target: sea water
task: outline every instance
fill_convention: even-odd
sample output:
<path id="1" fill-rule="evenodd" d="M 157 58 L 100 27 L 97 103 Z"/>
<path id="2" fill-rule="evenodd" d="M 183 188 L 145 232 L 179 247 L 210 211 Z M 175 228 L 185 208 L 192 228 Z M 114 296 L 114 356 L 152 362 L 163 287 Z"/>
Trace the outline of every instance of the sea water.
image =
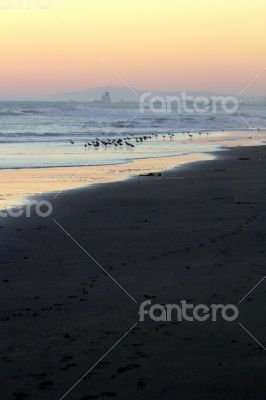
<path id="1" fill-rule="evenodd" d="M 233 114 L 224 114 L 223 112 L 198 114 L 193 113 L 185 114 L 154 112 L 141 112 L 136 104 L 112 105 L 105 107 L 92 103 L 66 102 L 0 102 L 0 169 L 15 168 L 91 165 L 122 163 L 133 159 L 184 154 L 194 151 L 201 152 L 207 152 L 213 150 L 211 143 L 211 132 L 222 131 L 252 131 L 266 128 L 266 112 L 265 107 L 244 106 Z M 93 146 L 84 147 L 87 143 L 99 138 L 105 140 L 115 138 L 132 137 L 131 142 L 136 147 L 120 146 L 101 146 L 97 148 Z M 195 142 L 188 136 L 188 132 L 203 132 L 203 137 L 207 138 L 209 132 L 208 140 L 204 140 Z M 137 143 L 136 136 L 151 135 L 153 139 Z M 172 138 L 168 134 L 175 134 Z"/>

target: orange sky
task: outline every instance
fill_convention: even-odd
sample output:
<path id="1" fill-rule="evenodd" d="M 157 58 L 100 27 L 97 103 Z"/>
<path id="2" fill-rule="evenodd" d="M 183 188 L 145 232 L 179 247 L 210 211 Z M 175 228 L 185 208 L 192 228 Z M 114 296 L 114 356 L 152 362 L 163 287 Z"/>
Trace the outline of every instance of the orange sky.
<path id="1" fill-rule="evenodd" d="M 242 90 L 266 65 L 266 0 L 89 0 L 0 0 L 0 29 L 1 45 L 0 84 L 2 95 L 29 94 L 40 94 L 81 89 L 108 84 L 122 86 L 124 82 L 133 87 L 147 89 L 191 90 L 209 90 L 236 93 Z M 266 71 L 245 94 L 266 94 Z"/>

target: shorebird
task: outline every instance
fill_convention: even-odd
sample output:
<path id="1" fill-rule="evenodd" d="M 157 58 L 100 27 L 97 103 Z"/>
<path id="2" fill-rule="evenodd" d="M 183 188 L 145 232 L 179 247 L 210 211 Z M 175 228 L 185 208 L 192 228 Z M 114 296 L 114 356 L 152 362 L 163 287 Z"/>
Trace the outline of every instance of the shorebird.
<path id="1" fill-rule="evenodd" d="M 134 145 L 126 141 L 127 142 L 125 142 L 127 146 L 132 147 L 136 147 Z"/>
<path id="2" fill-rule="evenodd" d="M 74 141 L 70 139 L 70 143 L 73 145 L 75 142 Z"/>

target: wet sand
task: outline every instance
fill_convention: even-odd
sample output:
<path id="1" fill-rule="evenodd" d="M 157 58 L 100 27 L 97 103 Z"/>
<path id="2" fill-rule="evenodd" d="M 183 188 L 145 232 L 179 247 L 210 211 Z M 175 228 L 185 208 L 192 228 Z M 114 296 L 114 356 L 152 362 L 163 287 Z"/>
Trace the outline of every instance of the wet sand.
<path id="1" fill-rule="evenodd" d="M 242 302 L 238 303 L 265 275 L 266 199 L 266 147 L 261 147 L 235 148 L 216 154 L 216 160 L 188 164 L 163 173 L 159 176 L 139 176 L 123 182 L 115 182 L 65 192 L 52 201 L 54 209 L 53 215 L 45 219 L 36 216 L 1 220 L 1 266 L 0 271 L 1 293 L 1 399 L 62 399 L 65 394 L 86 372 L 91 371 L 63 398 L 76 400 L 99 399 L 124 399 L 211 400 L 218 399 L 265 400 L 265 373 L 266 361 L 265 350 L 237 323 L 240 322 L 265 348 L 266 340 L 265 307 L 266 281 L 262 281 Z M 239 306 L 240 315 L 237 321 L 163 323 L 148 321 L 140 323 L 138 315 L 139 303 L 150 298 L 155 304 L 178 303 L 184 299 L 191 303 L 220 304 L 234 303 Z M 72 239 L 54 222 L 56 221 L 71 235 Z M 39 199 L 53 199 L 47 193 Z M 135 327 L 122 339 L 123 335 L 137 323 Z"/>
<path id="2" fill-rule="evenodd" d="M 5 169 L 0 171 L 0 185 L 1 189 L 0 204 L 0 209 L 8 208 L 26 203 L 28 197 L 46 192 L 54 192 L 56 197 L 64 190 L 76 189 L 85 186 L 117 181 L 121 181 L 137 175 L 152 173 L 173 168 L 179 165 L 196 161 L 213 159 L 212 154 L 201 154 L 197 153 L 179 156 L 141 159 L 121 164 L 90 166 L 64 167 L 41 168 Z"/>
<path id="3" fill-rule="evenodd" d="M 175 136 L 173 140 L 170 140 L 172 152 L 177 155 L 148 158 L 142 158 L 120 164 L 74 166 L 64 167 L 28 168 L 14 169 L 0 169 L 0 185 L 1 189 L 0 202 L 0 209 L 10 208 L 25 203 L 28 197 L 46 192 L 53 192 L 56 194 L 67 189 L 74 189 L 90 185 L 109 182 L 121 181 L 140 174 L 145 174 L 163 171 L 194 161 L 207 160 L 213 159 L 210 151 L 238 146 L 259 145 L 265 142 L 265 131 L 258 132 L 242 131 L 231 131 L 225 132 L 221 131 L 219 132 L 203 133 L 193 132 L 191 139 L 187 134 L 180 134 Z M 88 164 L 94 160 L 98 153 L 92 150 L 87 153 L 88 159 Z M 60 162 L 60 156 L 58 153 L 58 159 Z M 206 151 L 202 150 L 205 146 Z M 167 142 L 162 142 L 162 145 Z"/>

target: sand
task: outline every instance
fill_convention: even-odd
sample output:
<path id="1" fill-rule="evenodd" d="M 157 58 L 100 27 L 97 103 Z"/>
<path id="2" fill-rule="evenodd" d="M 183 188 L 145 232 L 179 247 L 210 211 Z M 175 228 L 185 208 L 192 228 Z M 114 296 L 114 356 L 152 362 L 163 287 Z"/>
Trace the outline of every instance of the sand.
<path id="1" fill-rule="evenodd" d="M 0 185 L 1 189 L 0 202 L 0 209 L 11 208 L 18 205 L 24 204 L 29 196 L 40 194 L 46 192 L 53 192 L 56 196 L 64 190 L 74 189 L 101 183 L 120 181 L 142 174 L 158 172 L 196 161 L 214 159 L 209 151 L 221 148 L 229 148 L 237 146 L 259 145 L 265 142 L 266 135 L 265 131 L 256 132 L 244 131 L 232 131 L 222 132 L 212 132 L 208 135 L 204 133 L 200 135 L 195 131 L 192 139 L 188 139 L 187 134 L 177 134 L 171 143 L 173 150 L 174 156 L 139 159 L 122 164 L 104 165 L 93 166 L 93 165 L 69 167 L 35 168 L 10 169 L 0 170 Z M 187 146 L 186 154 L 180 152 L 180 143 Z M 208 152 L 202 151 L 202 146 L 207 146 Z M 92 152 L 89 157 L 94 157 L 98 154 Z M 201 147 L 201 151 L 197 150 Z"/>
<path id="2" fill-rule="evenodd" d="M 0 209 L 8 208 L 26 203 L 28 197 L 46 192 L 53 192 L 56 197 L 64 190 L 76 189 L 85 186 L 108 182 L 121 181 L 140 174 L 145 174 L 157 172 L 173 168 L 186 163 L 203 160 L 214 159 L 211 154 L 192 153 L 187 155 L 167 157 L 141 159 L 126 163 L 120 164 L 93 166 L 61 167 L 10 169 L 0 170 L 0 184 L 1 190 L 0 205 Z"/>
<path id="3" fill-rule="evenodd" d="M 262 345 L 266 344 L 265 306 L 266 280 L 261 282 L 239 305 L 240 300 L 265 276 L 266 147 L 246 147 L 215 154 L 216 160 L 187 164 L 153 177 L 135 177 L 127 181 L 102 184 L 78 190 L 67 191 L 53 201 L 54 211 L 50 218 L 26 217 L 1 220 L 1 267 L 0 271 L 1 293 L 1 399 L 62 399 L 65 393 L 86 373 L 90 371 L 64 398 L 76 400 L 113 398 L 122 399 L 212 400 L 216 399 L 265 400 L 265 350 L 239 324 L 243 325 Z M 172 322 L 162 323 L 149 321 L 139 322 L 139 303 L 150 298 L 154 304 L 176 303 L 184 299 L 193 304 L 233 303 L 239 306 L 240 316 L 236 322 Z M 57 221 L 71 235 L 72 239 L 54 222 Z M 39 199 L 53 199 L 47 194 Z M 122 336 L 137 323 L 123 339 Z"/>

